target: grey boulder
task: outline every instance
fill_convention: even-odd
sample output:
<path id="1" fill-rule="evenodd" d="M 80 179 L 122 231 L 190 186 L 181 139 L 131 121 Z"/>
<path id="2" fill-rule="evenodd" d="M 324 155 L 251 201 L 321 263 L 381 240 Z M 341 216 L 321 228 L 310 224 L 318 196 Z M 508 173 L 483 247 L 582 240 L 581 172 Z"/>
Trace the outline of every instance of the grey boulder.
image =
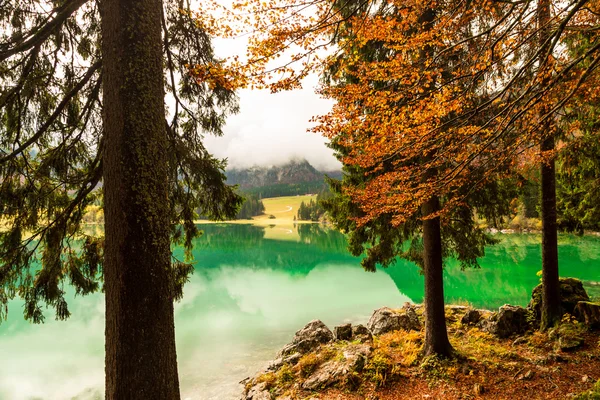
<path id="1" fill-rule="evenodd" d="M 336 340 L 351 340 L 353 332 L 352 326 L 350 323 L 346 324 L 334 327 L 334 336 Z"/>
<path id="2" fill-rule="evenodd" d="M 405 330 L 421 330 L 421 324 L 415 311 L 412 307 L 406 307 L 401 311 L 392 310 L 386 306 L 375 311 L 368 322 L 367 327 L 373 335 L 380 335 L 385 333 L 402 329 Z"/>
<path id="3" fill-rule="evenodd" d="M 277 358 L 283 358 L 294 353 L 305 354 L 318 348 L 322 344 L 328 343 L 334 340 L 334 336 L 330 329 L 320 320 L 313 320 L 300 330 L 296 332 L 292 342 L 288 344 L 278 353 Z"/>

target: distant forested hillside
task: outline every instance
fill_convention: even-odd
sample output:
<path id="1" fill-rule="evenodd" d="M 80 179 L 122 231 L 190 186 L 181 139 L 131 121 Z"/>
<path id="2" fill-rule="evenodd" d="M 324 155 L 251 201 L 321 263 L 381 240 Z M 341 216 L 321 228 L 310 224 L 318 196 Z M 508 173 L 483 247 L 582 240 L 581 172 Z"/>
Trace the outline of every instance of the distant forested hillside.
<path id="1" fill-rule="evenodd" d="M 252 194 L 243 194 L 244 200 L 241 207 L 236 216 L 236 219 L 250 219 L 255 216 L 262 215 L 265 209 L 264 205 L 260 199 L 256 195 Z"/>
<path id="2" fill-rule="evenodd" d="M 252 188 L 242 189 L 242 193 L 246 193 L 251 194 L 264 198 L 288 196 L 311 194 L 317 193 L 323 190 L 327 186 L 323 179 L 319 181 L 305 182 L 290 184 L 278 184 Z"/>
<path id="3" fill-rule="evenodd" d="M 332 171 L 320 172 L 305 160 L 294 160 L 280 166 L 264 167 L 253 167 L 245 169 L 231 169 L 226 172 L 227 184 L 238 184 L 242 193 L 252 194 L 262 198 L 309 194 L 310 193 L 318 193 L 322 191 L 326 188 L 326 184 L 324 180 L 325 175 L 336 178 L 341 178 L 341 171 Z"/>

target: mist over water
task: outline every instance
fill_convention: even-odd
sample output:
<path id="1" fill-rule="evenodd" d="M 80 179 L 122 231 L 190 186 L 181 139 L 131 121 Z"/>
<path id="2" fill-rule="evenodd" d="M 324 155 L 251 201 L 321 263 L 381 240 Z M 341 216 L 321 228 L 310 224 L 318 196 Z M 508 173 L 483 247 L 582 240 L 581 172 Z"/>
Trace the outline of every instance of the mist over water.
<path id="1" fill-rule="evenodd" d="M 185 289 L 183 300 L 175 305 L 177 347 L 182 399 L 238 399 L 241 389 L 240 380 L 259 371 L 294 334 L 311 319 L 320 318 L 330 327 L 345 322 L 366 323 L 373 310 L 382 306 L 399 307 L 406 301 L 422 302 L 423 280 L 416 266 L 399 260 L 394 267 L 369 274 L 360 268 L 358 259 L 347 254 L 344 236 L 332 230 L 322 229 L 317 225 L 301 225 L 294 227 L 296 235 L 276 235 L 276 228 L 245 225 L 204 225 L 205 235 L 197 239 L 194 253 L 196 261 L 195 271 Z M 69 306 L 73 316 L 66 322 L 56 322 L 48 309 L 45 325 L 31 325 L 22 319 L 22 301 L 13 301 L 9 307 L 9 320 L 0 326 L 0 400 L 67 399 L 91 400 L 103 398 L 104 368 L 104 306 L 102 294 L 83 297 L 71 298 Z M 501 244 L 488 249 L 480 269 L 461 271 L 457 264 L 449 260 L 445 273 L 445 289 L 447 302 L 467 302 L 476 307 L 495 308 L 506 303 L 526 305 L 532 288 L 539 282 L 540 258 L 539 235 L 505 235 Z M 561 275 L 581 278 L 592 295 L 597 294 L 600 280 L 600 237 L 560 236 Z"/>

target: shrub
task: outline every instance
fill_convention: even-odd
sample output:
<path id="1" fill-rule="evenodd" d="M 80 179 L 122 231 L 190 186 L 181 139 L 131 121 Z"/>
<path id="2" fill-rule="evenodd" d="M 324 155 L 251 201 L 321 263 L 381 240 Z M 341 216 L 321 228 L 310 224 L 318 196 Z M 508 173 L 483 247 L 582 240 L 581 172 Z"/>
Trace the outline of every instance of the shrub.
<path id="1" fill-rule="evenodd" d="M 383 386 L 389 377 L 395 373 L 395 366 L 392 359 L 388 353 L 388 352 L 383 349 L 376 349 L 366 364 L 364 369 L 366 377 L 370 379 L 376 386 Z"/>
<path id="2" fill-rule="evenodd" d="M 278 386 L 284 386 L 290 383 L 294 380 L 294 374 L 292 370 L 289 366 L 290 365 L 283 365 L 277 373 L 276 377 L 276 381 Z"/>
<path id="3" fill-rule="evenodd" d="M 256 383 L 265 383 L 266 387 L 267 391 L 268 390 L 274 386 L 277 380 L 277 378 L 274 373 L 270 372 L 263 374 L 256 378 Z"/>
<path id="4" fill-rule="evenodd" d="M 310 353 L 305 355 L 299 360 L 297 364 L 297 368 L 301 376 L 305 378 L 311 375 L 318 367 L 321 363 L 321 359 L 314 353 Z"/>

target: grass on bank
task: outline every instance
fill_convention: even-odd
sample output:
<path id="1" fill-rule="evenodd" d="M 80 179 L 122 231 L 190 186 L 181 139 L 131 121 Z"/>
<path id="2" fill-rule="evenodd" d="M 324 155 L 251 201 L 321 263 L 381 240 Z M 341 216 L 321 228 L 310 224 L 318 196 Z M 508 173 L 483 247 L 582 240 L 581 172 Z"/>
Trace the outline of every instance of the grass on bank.
<path id="1" fill-rule="evenodd" d="M 316 200 L 316 195 L 303 195 L 301 196 L 291 196 L 272 198 L 268 198 L 262 199 L 265 209 L 264 214 L 259 216 L 254 217 L 252 221 L 262 221 L 267 219 L 269 223 L 274 223 L 286 221 L 286 222 L 293 221 L 297 215 L 301 202 L 307 203 L 311 200 Z M 269 218 L 269 216 L 273 216 L 276 218 Z"/>
<path id="2" fill-rule="evenodd" d="M 302 202 L 308 203 L 311 199 L 315 200 L 317 195 L 303 195 L 299 196 L 290 196 L 262 199 L 265 209 L 264 213 L 251 219 L 244 219 L 228 221 L 224 223 L 233 224 L 251 224 L 265 227 L 265 239 L 299 241 L 300 239 L 297 228 L 297 224 L 308 223 L 314 223 L 310 221 L 295 221 L 294 219 Z M 215 223 L 214 221 L 200 220 L 195 223 Z"/>
<path id="3" fill-rule="evenodd" d="M 283 197 L 267 198 L 261 199 L 265 208 L 264 213 L 251 219 L 243 219 L 227 221 L 225 223 L 249 224 L 262 225 L 286 225 L 291 226 L 295 223 L 312 223 L 309 221 L 294 221 L 294 217 L 296 217 L 301 203 L 303 202 L 308 203 L 311 199 L 316 201 L 316 195 L 310 195 L 288 196 Z M 221 221 L 197 220 L 196 223 L 224 223 Z"/>
<path id="4" fill-rule="evenodd" d="M 249 219 L 226 221 L 225 223 L 261 225 L 265 227 L 265 239 L 298 241 L 299 237 L 296 224 L 303 223 L 313 223 L 309 221 L 295 221 L 294 219 L 302 202 L 307 203 L 316 199 L 316 195 L 303 195 L 301 196 L 291 196 L 272 198 L 267 198 L 262 200 L 265 207 L 265 211 L 262 215 Z M 86 212 L 83 219 L 85 233 L 94 236 L 102 236 L 102 226 L 104 222 L 103 210 L 98 205 L 91 205 L 86 208 Z M 10 221 L 0 218 L 0 232 L 9 229 L 10 225 Z M 215 221 L 197 220 L 196 223 L 216 223 Z"/>

